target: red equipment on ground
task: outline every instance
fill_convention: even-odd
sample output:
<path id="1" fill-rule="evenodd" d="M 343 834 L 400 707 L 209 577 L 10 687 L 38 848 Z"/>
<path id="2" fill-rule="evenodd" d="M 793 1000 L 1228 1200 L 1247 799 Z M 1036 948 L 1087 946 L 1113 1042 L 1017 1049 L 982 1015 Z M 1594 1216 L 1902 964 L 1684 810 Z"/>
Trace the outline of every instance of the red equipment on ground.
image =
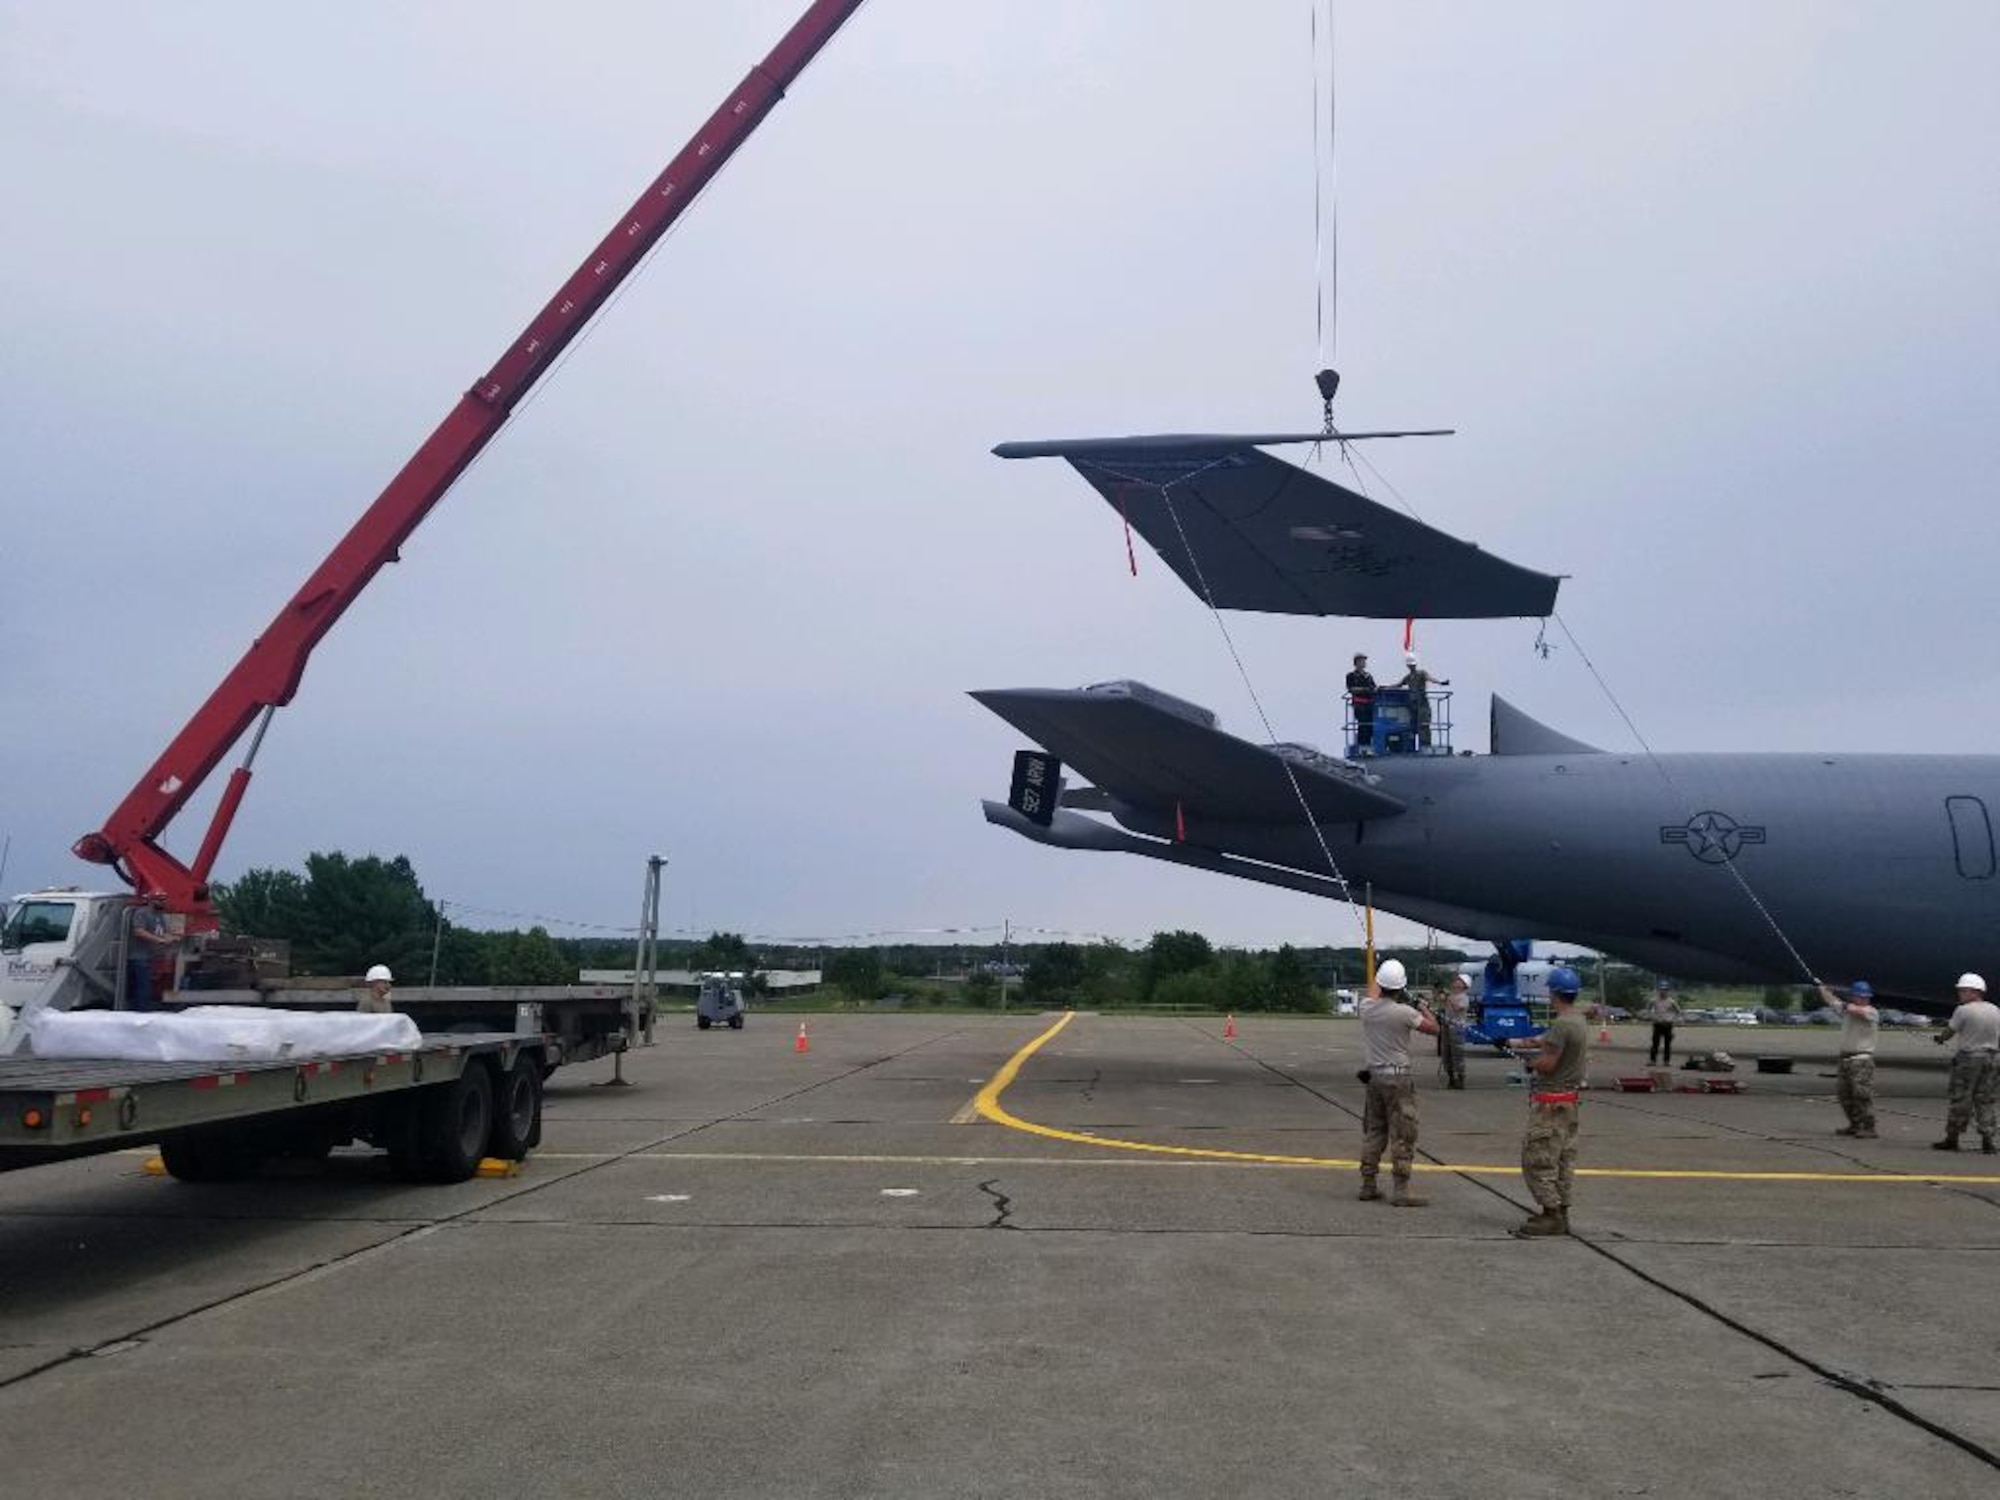
<path id="1" fill-rule="evenodd" d="M 491 439 L 555 360 L 755 129 L 789 86 L 860 5 L 862 0 L 815 0 L 770 53 L 734 90 L 493 366 L 463 397 L 248 650 L 99 830 L 80 838 L 73 851 L 86 861 L 111 865 L 139 892 L 163 894 L 167 908 L 187 915 L 190 932 L 216 926 L 207 880 L 241 801 L 272 712 L 292 699 L 314 648 Z M 255 720 L 256 732 L 241 764 L 233 770 L 195 859 L 186 865 L 158 844 L 161 833 Z"/>

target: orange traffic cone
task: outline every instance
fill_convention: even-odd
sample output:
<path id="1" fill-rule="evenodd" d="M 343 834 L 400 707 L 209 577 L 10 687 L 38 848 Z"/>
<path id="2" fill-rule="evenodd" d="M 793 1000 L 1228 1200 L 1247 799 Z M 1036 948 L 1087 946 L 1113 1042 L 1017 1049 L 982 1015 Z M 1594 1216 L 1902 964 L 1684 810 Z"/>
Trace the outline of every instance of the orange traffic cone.
<path id="1" fill-rule="evenodd" d="M 802 1021 L 799 1028 L 794 1049 L 796 1054 L 805 1054 L 810 1052 L 810 1046 L 807 1035 L 806 1024 Z"/>
<path id="2" fill-rule="evenodd" d="M 1238 1035 L 1233 1013 L 1230 1013 L 1227 1017 L 1222 1035 L 1224 1039 L 1234 1039 Z"/>

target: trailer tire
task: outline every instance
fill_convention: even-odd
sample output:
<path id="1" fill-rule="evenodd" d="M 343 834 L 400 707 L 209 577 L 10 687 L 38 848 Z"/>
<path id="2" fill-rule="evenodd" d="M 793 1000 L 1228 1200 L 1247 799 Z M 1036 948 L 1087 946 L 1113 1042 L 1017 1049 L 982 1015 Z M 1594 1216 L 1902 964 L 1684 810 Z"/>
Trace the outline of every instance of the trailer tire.
<path id="1" fill-rule="evenodd" d="M 455 1081 L 426 1089 L 420 1097 L 417 1130 L 420 1175 L 429 1181 L 451 1183 L 466 1181 L 475 1175 L 493 1127 L 494 1107 L 492 1072 L 485 1061 L 474 1058 Z"/>
<path id="2" fill-rule="evenodd" d="M 216 1183 L 242 1180 L 254 1172 L 262 1160 L 262 1153 L 238 1130 L 199 1130 L 167 1137 L 160 1143 L 161 1155 L 168 1172 L 178 1181 L 190 1183 Z"/>
<path id="3" fill-rule="evenodd" d="M 730 1018 L 728 1022 L 730 1029 L 741 1030 L 744 1024 L 743 1017 L 739 1014 Z"/>
<path id="4" fill-rule="evenodd" d="M 698 1016 L 696 1022 L 698 1029 L 703 1030 L 710 1029 L 712 1023 L 711 1018 L 704 1016 Z"/>
<path id="5" fill-rule="evenodd" d="M 523 1051 L 517 1058 L 513 1066 L 501 1074 L 494 1098 L 493 1121 L 487 1154 L 504 1160 L 523 1161 L 540 1141 L 542 1109 L 542 1080 L 539 1065 L 532 1055 Z"/>

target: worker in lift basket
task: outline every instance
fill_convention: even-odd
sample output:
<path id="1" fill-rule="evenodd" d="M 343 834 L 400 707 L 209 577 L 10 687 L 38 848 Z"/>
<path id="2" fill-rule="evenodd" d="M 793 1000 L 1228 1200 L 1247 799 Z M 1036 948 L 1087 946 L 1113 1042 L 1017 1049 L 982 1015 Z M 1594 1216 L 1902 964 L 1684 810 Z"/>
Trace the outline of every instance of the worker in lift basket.
<path id="1" fill-rule="evenodd" d="M 1431 731 L 1432 719 L 1429 693 L 1432 685 L 1449 686 L 1449 680 L 1434 676 L 1421 667 L 1418 656 L 1412 651 L 1405 655 L 1406 673 L 1397 686 L 1407 690 L 1413 725 L 1419 747 L 1427 751 L 1432 745 Z"/>
<path id="2" fill-rule="evenodd" d="M 1356 749 L 1359 754 L 1372 754 L 1374 733 L 1374 696 L 1378 686 L 1367 668 L 1368 658 L 1365 653 L 1356 653 L 1353 658 L 1353 668 L 1346 677 L 1345 684 L 1354 720 Z"/>
<path id="3" fill-rule="evenodd" d="M 375 964 L 367 972 L 365 978 L 365 991 L 358 1004 L 358 1011 L 365 1013 L 388 1013 L 392 1010 L 390 995 L 393 978 L 392 972 L 385 964 Z"/>

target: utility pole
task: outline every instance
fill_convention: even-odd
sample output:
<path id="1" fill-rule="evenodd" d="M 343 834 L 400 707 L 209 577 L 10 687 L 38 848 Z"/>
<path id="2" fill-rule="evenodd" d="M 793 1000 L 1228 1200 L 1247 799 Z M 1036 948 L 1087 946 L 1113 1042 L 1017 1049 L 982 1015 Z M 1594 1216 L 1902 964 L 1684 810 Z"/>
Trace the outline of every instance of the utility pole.
<path id="1" fill-rule="evenodd" d="M 436 990 L 441 945 L 442 929 L 445 922 L 445 908 L 448 903 L 443 900 L 436 902 L 433 947 L 431 957 L 428 984 L 427 988 L 432 991 Z"/>
<path id="2" fill-rule="evenodd" d="M 657 995 L 658 932 L 663 867 L 667 862 L 664 857 L 655 854 L 648 857 L 641 918 L 635 955 L 631 1007 L 646 1046 L 653 1045 Z"/>
<path id="3" fill-rule="evenodd" d="M 1011 920 L 1003 918 L 1003 958 L 999 981 L 999 1010 L 1005 1012 L 1007 1000 L 1007 985 L 1011 967 Z"/>

